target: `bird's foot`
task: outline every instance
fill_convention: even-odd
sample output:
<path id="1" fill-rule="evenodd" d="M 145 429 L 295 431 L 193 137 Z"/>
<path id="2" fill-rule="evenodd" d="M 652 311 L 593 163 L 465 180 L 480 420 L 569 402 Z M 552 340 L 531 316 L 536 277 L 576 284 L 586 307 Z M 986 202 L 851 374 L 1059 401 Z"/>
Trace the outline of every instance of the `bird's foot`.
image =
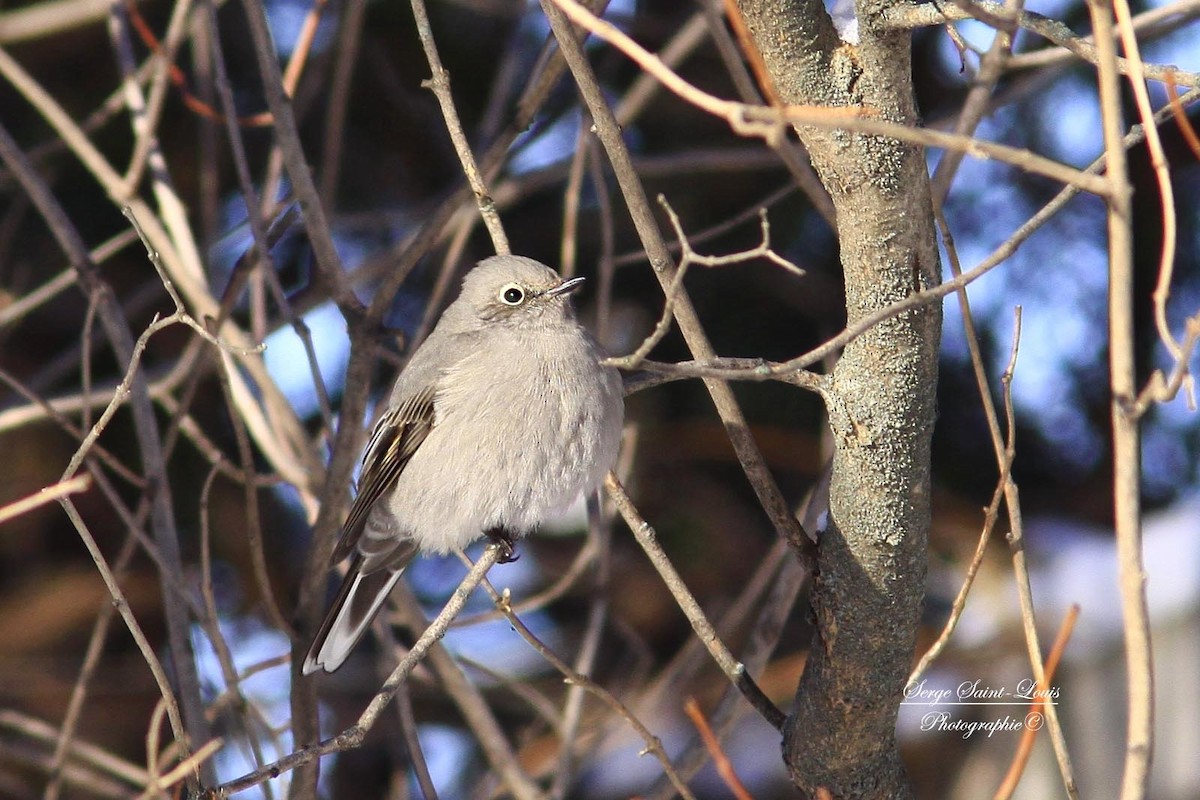
<path id="1" fill-rule="evenodd" d="M 500 527 L 487 530 L 486 535 L 494 544 L 501 546 L 501 553 L 498 563 L 503 564 L 515 562 L 519 559 L 519 553 L 517 555 L 514 540 L 514 535 L 510 530 Z"/>

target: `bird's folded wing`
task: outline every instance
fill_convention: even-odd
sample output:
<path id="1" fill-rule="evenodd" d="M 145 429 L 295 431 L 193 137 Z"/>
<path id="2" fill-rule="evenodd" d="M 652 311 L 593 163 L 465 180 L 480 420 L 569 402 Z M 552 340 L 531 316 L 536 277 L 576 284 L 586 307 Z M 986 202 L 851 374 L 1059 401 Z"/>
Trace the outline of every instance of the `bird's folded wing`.
<path id="1" fill-rule="evenodd" d="M 432 428 L 435 415 L 434 409 L 435 387 L 430 385 L 412 395 L 399 405 L 388 409 L 376 424 L 364 453 L 359 481 L 359 488 L 343 528 L 341 536 L 332 556 L 332 562 L 336 564 L 356 549 L 370 511 L 374 504 L 395 481 Z"/>

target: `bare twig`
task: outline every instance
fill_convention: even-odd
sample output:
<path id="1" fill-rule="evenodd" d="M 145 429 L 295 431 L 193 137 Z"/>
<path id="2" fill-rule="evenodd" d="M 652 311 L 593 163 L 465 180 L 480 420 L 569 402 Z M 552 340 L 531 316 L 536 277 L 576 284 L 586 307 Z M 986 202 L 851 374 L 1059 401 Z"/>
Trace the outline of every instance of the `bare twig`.
<path id="1" fill-rule="evenodd" d="M 736 8 L 732 3 L 727 4 L 719 0 L 704 0 L 703 10 L 713 42 L 743 102 L 754 104 L 762 103 L 762 99 L 756 88 L 757 81 L 751 77 L 741 57 L 742 52 L 752 52 L 761 60 L 761 54 L 750 38 L 737 42 L 727 29 L 723 18 Z M 828 192 L 817 176 L 801 143 L 790 138 L 779 137 L 769 144 L 787 168 L 794 182 L 832 229 L 836 229 L 836 212 Z M 700 241 L 700 236 L 692 236 L 694 245 Z M 745 21 L 738 10 L 737 17 L 741 24 Z M 772 101 L 769 105 L 780 106 L 780 102 Z M 664 57 L 664 63 L 670 64 Z"/>
<path id="2" fill-rule="evenodd" d="M 782 729 L 786 717 L 762 691 L 745 669 L 744 663 L 736 661 L 719 637 L 692 594 L 657 542 L 657 536 L 653 529 L 640 515 L 615 474 L 610 472 L 605 480 L 605 489 L 613 500 L 620 514 L 633 533 L 698 636 L 727 677 L 742 693 L 750 704 L 775 728 Z"/>
<path id="3" fill-rule="evenodd" d="M 492 239 L 493 246 L 498 254 L 510 253 L 508 242 L 494 204 L 489 194 L 482 174 L 477 166 L 458 115 L 450 88 L 449 74 L 442 65 L 423 0 L 411 0 L 411 6 L 422 46 L 433 76 L 422 84 L 432 89 L 437 99 L 452 142 L 477 203 L 482 218 Z"/>
<path id="4" fill-rule="evenodd" d="M 1122 138 L 1121 106 L 1111 8 L 1100 0 L 1089 0 L 1088 6 L 1096 36 L 1100 101 L 1107 163 L 1109 263 L 1109 351 L 1113 453 L 1113 488 L 1119 583 L 1125 638 L 1127 698 L 1127 727 L 1124 771 L 1120 797 L 1124 800 L 1135 800 L 1146 796 L 1154 744 L 1153 725 L 1154 714 L 1153 663 L 1143 561 L 1140 513 L 1140 438 L 1137 418 L 1133 413 L 1136 394 L 1132 196 Z"/>
<path id="5" fill-rule="evenodd" d="M 571 157 L 566 183 L 563 190 L 563 224 L 560 246 L 559 270 L 564 278 L 573 278 L 577 274 L 578 234 L 583 178 L 590 151 L 586 144 L 590 137 L 589 133 L 590 121 L 585 114 L 581 114 L 579 127 L 576 133 L 576 145 Z"/>
<path id="6" fill-rule="evenodd" d="M 149 800 L 163 795 L 166 790 L 197 771 L 200 765 L 217 751 L 223 744 L 223 740 L 219 738 L 208 741 L 166 773 L 159 774 L 159 738 L 162 719 L 166 706 L 161 699 L 152 713 L 146 739 L 149 778 L 142 793 L 138 796 L 138 800 Z"/>
<path id="7" fill-rule="evenodd" d="M 180 251 L 158 218 L 142 200 L 129 196 L 122 178 L 74 120 L 8 53 L 0 48 L 0 72 L 34 107 L 61 138 L 119 208 L 128 206 L 143 227 L 146 238 L 160 256 L 163 266 L 190 305 L 195 318 L 222 317 L 220 308 L 210 293 L 195 252 Z M 288 410 L 260 357 L 242 357 L 239 362 L 244 371 L 231 371 L 230 376 L 238 412 L 244 419 L 262 453 L 281 475 L 300 490 L 302 498 L 309 496 L 310 481 L 324 472 L 321 463 L 310 450 L 296 450 L 296 443 L 304 440 L 302 426 L 292 413 L 280 413 L 268 423 L 253 391 L 247 384 L 247 376 L 256 383 L 256 390 L 283 412 Z M 222 329 L 222 338 L 238 349 L 253 350 L 255 344 L 234 327 Z"/>
<path id="8" fill-rule="evenodd" d="M 1013 36 L 1012 25 L 998 29 L 991 45 L 983 56 L 977 73 L 958 113 L 953 132 L 959 135 L 968 135 L 972 133 L 988 111 L 989 102 L 996 85 L 1004 74 L 1007 61 L 1011 55 Z M 944 201 L 963 158 L 962 151 L 947 151 L 938 164 L 931 178 L 931 191 L 936 208 Z M 1024 0 L 1005 0 L 1004 10 L 1016 13 L 1023 8 Z M 948 30 L 954 31 L 953 26 L 947 26 Z"/>
<path id="9" fill-rule="evenodd" d="M 333 424 L 331 405 L 316 355 L 310 332 L 302 317 L 297 315 L 281 285 L 271 253 L 272 242 L 276 241 L 290 225 L 287 221 L 289 213 L 285 212 L 268 229 L 260 213 L 261 202 L 251 177 L 249 164 L 240 128 L 234 121 L 235 110 L 233 93 L 228 77 L 220 30 L 216 22 L 216 8 L 213 0 L 207 0 L 207 33 L 212 43 L 211 56 L 216 79 L 216 89 L 220 104 L 224 112 L 226 137 L 229 142 L 234 168 L 254 243 L 252 263 L 258 267 L 254 274 L 263 280 L 251 284 L 258 287 L 263 281 L 270 287 L 274 300 L 304 347 L 319 408 L 327 430 L 332 430 Z M 270 200 L 271 192 L 263 196 L 263 201 Z M 288 205 L 289 210 L 295 209 L 295 205 Z M 292 64 L 300 58 L 295 55 Z"/>
<path id="10" fill-rule="evenodd" d="M 4 505 L 0 509 L 0 525 L 12 519 L 67 495 L 85 491 L 91 486 L 91 479 L 89 475 L 83 474 L 41 489 L 37 493 Z"/>
<path id="11" fill-rule="evenodd" d="M 785 622 L 792 612 L 809 573 L 802 560 L 794 557 L 786 543 L 779 541 L 747 584 L 746 589 L 716 624 L 718 631 L 735 631 L 749 628 L 752 632 L 742 654 L 748 673 L 758 673 L 765 669 L 782 635 Z M 718 737 L 724 736 L 750 709 L 741 699 L 740 691 L 734 686 L 729 684 L 709 717 L 710 726 Z M 665 694 L 672 698 L 678 695 L 669 688 L 679 686 L 686 673 L 676 667 L 689 655 L 692 639 L 656 678 L 655 685 L 648 694 L 651 698 Z M 707 749 L 698 737 L 674 758 L 677 771 L 688 780 L 702 768 L 707 759 Z M 669 788 L 661 780 L 647 795 L 648 800 L 669 800 Z M 762 605 L 756 616 L 748 618 L 752 603 Z"/>
<path id="12" fill-rule="evenodd" d="M 912 689 L 947 646 L 965 609 L 966 601 L 986 552 L 986 548 L 998 518 L 999 508 L 1010 480 L 1012 466 L 1015 455 L 1015 421 L 1010 415 L 1006 421 L 1008 430 L 998 480 L 991 500 L 985 512 L 983 525 L 978 542 L 962 584 L 951 606 L 950 614 L 938 637 L 921 658 L 908 679 L 907 688 Z M 976 368 L 977 384 L 983 394 L 990 391 L 985 377 L 982 373 L 982 357 L 977 358 L 979 342 L 966 296 L 964 292 L 959 295 L 968 347 L 972 350 L 972 363 Z M 1011 385 L 1019 349 L 1021 325 L 1021 307 L 1014 309 L 1014 328 L 1009 360 L 1001 379 L 1006 398 L 1011 396 Z M 939 213 L 939 225 L 943 226 L 943 236 L 949 233 L 943 216 Z M 985 414 L 995 415 L 994 405 L 986 403 Z M 957 257 L 952 255 L 952 263 L 957 264 Z M 1006 408 L 1011 408 L 1011 403 L 1006 402 Z M 951 242 L 947 249 L 954 248 Z"/>
<path id="13" fill-rule="evenodd" d="M 604 175 L 600 146 L 596 138 L 588 138 L 588 148 L 590 152 L 590 182 L 596 195 L 600 225 L 600 245 L 596 299 L 597 335 L 600 341 L 607 344 L 614 324 L 612 315 L 613 301 L 613 287 L 616 267 L 614 254 L 615 250 L 615 233 L 611 197 Z"/>
<path id="14" fill-rule="evenodd" d="M 693 247 L 720 236 L 744 224 L 749 220 L 757 218 L 761 221 L 763 210 L 770 208 L 796 191 L 796 186 L 789 182 L 746 207 L 740 212 L 707 228 L 693 234 L 688 238 Z M 643 262 L 646 257 L 645 252 L 640 249 L 620 254 L 615 257 L 615 265 L 622 266 Z M 670 252 L 678 252 L 682 250 L 682 244 L 678 239 L 669 243 Z"/>
<path id="15" fill-rule="evenodd" d="M 83 741 L 74 741 L 67 747 L 67 754 L 69 758 L 89 765 L 133 787 L 143 787 L 150 779 L 149 773 L 142 767 L 113 755 L 108 750 Z M 49 744 L 60 739 L 61 732 L 43 721 L 29 717 L 17 711 L 9 709 L 0 709 L 0 729 L 18 732 L 36 742 Z"/>
<path id="16" fill-rule="evenodd" d="M 0 309 L 0 329 L 23 318 L 31 312 L 42 306 L 63 292 L 75 286 L 75 272 L 69 268 L 62 271 L 36 289 L 17 299 Z M 89 256 L 93 263 L 101 264 L 136 239 L 134 230 L 123 230 L 89 252 Z"/>
<path id="17" fill-rule="evenodd" d="M 691 247 L 678 216 L 662 194 L 657 199 L 666 212 L 676 232 L 681 249 L 681 258 L 669 285 L 664 288 L 665 302 L 660 318 L 654 329 L 632 353 L 623 357 L 605 359 L 607 364 L 626 370 L 634 370 L 641 366 L 652 349 L 658 345 L 669 330 L 674 316 L 674 308 L 682 288 L 683 280 L 690 266 L 694 264 L 710 267 L 724 266 L 764 258 L 799 276 L 803 275 L 804 271 L 776 253 L 770 246 L 770 229 L 765 210 L 759 212 L 762 239 L 759 245 L 751 249 L 723 256 L 707 256 L 696 253 Z"/>
<path id="18" fill-rule="evenodd" d="M 703 111 L 726 120 L 734 132 L 740 135 L 760 137 L 769 142 L 780 136 L 784 125 L 802 125 L 849 130 L 866 134 L 891 137 L 908 143 L 962 151 L 980 158 L 998 160 L 1102 196 L 1108 191 L 1106 181 L 1029 151 L 982 140 L 887 122 L 866 116 L 859 109 L 793 106 L 774 108 L 750 105 L 720 99 L 701 90 L 684 80 L 614 26 L 596 17 L 573 0 L 546 0 L 556 4 L 570 19 L 619 49 L 644 69 L 659 78 L 671 91 Z"/>
<path id="19" fill-rule="evenodd" d="M 114 604 L 106 603 L 97 614 L 78 674 L 58 733 L 49 771 L 50 777 L 43 794 L 43 800 L 57 800 L 61 792 L 66 761 L 76 744 L 75 737 L 89 691 L 101 659 L 103 647 L 117 609 Z M 129 564 L 137 550 L 135 537 L 129 531 L 113 564 L 113 572 L 118 582 L 124 578 Z M 144 494 L 135 518 L 140 525 L 149 512 L 149 503 Z M 94 474 L 95 464 L 89 464 Z M 144 785 L 144 781 L 138 781 L 136 785 Z"/>
<path id="20" fill-rule="evenodd" d="M 17 178 L 75 268 L 82 288 L 100 292 L 98 316 L 120 364 L 125 367 L 125 392 L 120 392 L 106 411 L 113 411 L 129 395 L 136 438 L 145 474 L 157 477 L 167 474 L 163 450 L 145 376 L 139 368 L 140 350 L 157 328 L 153 323 L 135 340 L 109 288 L 98 275 L 79 234 L 60 205 L 7 132 L 0 125 L 0 157 Z M 164 562 L 160 573 L 173 663 L 187 719 L 176 716 L 172 721 L 179 742 L 185 747 L 184 722 L 193 741 L 206 740 L 199 682 L 191 648 L 187 610 L 170 586 L 183 584 L 182 560 L 169 486 L 160 481 L 152 495 L 153 532 Z M 116 601 L 120 592 L 93 540 L 87 546 Z M 92 539 L 69 496 L 59 499 L 84 541 Z M 90 443 L 100 432 L 94 427 L 61 477 L 72 478 Z M 159 685 L 174 707 L 172 689 L 164 682 Z M 138 625 L 129 614 L 126 624 Z M 7 58 L 0 50 L 0 62 Z"/>
<path id="21" fill-rule="evenodd" d="M 655 220 L 643 186 L 635 170 L 619 126 L 578 40 L 569 19 L 552 0 L 543 0 L 542 6 L 565 59 L 569 65 L 585 104 L 594 121 L 598 137 L 606 152 L 638 234 L 648 255 L 655 277 L 665 290 L 671 285 L 674 273 L 668 249 Z M 783 497 L 753 437 L 749 434 L 747 422 L 729 385 L 719 380 L 706 380 L 705 383 L 743 470 L 776 531 L 796 549 L 802 551 L 806 537 Z M 686 293 L 681 290 L 674 312 L 682 334 L 690 349 L 697 358 L 708 359 L 715 355 L 712 346 Z"/>
<path id="22" fill-rule="evenodd" d="M 720 742 L 705 718 L 695 698 L 688 698 L 684 705 L 684 710 L 695 726 L 712 758 L 718 774 L 737 800 L 752 800 L 751 796 L 737 775 L 734 767 L 722 748 Z"/>
<path id="23" fill-rule="evenodd" d="M 224 694 L 241 713 L 240 719 L 246 732 L 246 739 L 256 766 L 261 766 L 265 761 L 260 741 L 252 732 L 246 716 L 249 703 L 241 689 L 240 680 L 229 646 L 221 630 L 216 597 L 213 590 L 212 556 L 209 505 L 212 487 L 219 471 L 214 464 L 203 484 L 199 499 L 200 527 L 200 566 L 202 578 L 199 587 L 204 609 L 203 624 L 217 659 L 225 685 Z M 265 800 L 274 800 L 274 791 L 269 783 L 263 785 Z M 274 605 L 268 597 L 264 602 L 269 609 Z M 265 590 L 269 592 L 269 585 L 265 585 Z M 283 626 L 282 631 L 289 630 Z"/>
<path id="24" fill-rule="evenodd" d="M 472 592 L 500 557 L 500 546 L 492 545 L 487 548 L 450 597 L 443 609 L 424 631 L 384 683 L 355 723 L 340 734 L 315 744 L 304 746 L 268 765 L 212 789 L 203 796 L 212 800 L 222 799 L 250 788 L 329 753 L 355 748 L 360 745 L 398 689 L 437 641 L 444 635 L 451 622 L 461 611 Z"/>
<path id="25" fill-rule="evenodd" d="M 1065 207 L 1081 191 L 1077 186 L 1066 186 L 975 267 L 924 291 L 914 293 L 867 315 L 817 347 L 805 353 L 783 362 L 774 362 L 758 359 L 709 358 L 673 364 L 645 362 L 643 368 L 677 376 L 755 381 L 783 379 L 841 350 L 849 343 L 884 320 L 936 301 L 968 285 L 999 266 L 1025 241 Z M 1123 138 L 1122 147 L 1130 148 L 1144 139 L 1144 129 L 1139 125 Z M 1155 113 L 1155 123 L 1160 124 L 1173 116 L 1172 108 L 1166 107 Z M 1104 168 L 1105 160 L 1102 156 L 1086 168 L 1088 173 L 1097 174 Z M 1200 99 L 1200 89 L 1192 89 L 1180 101 L 1192 104 Z"/>
<path id="26" fill-rule="evenodd" d="M 332 237 L 332 232 L 305 157 L 290 100 L 286 93 L 263 7 L 259 1 L 244 4 L 245 15 L 252 38 L 266 99 L 274 120 L 273 128 L 293 189 L 303 211 L 302 217 L 315 257 L 315 262 L 334 300 L 345 315 L 356 317 L 363 311 L 363 306 L 350 289 Z"/>
<path id="27" fill-rule="evenodd" d="M 111 6 L 111 0 L 53 0 L 47 2 L 0 12 L 0 44 L 11 44 L 45 38 L 104 20 Z"/>
<path id="28" fill-rule="evenodd" d="M 511 609 L 507 592 L 501 595 L 486 580 L 483 585 L 485 589 L 516 631 L 544 658 L 565 677 L 567 683 L 581 687 L 604 702 L 636 731 L 646 744 L 642 754 L 652 754 L 659 762 L 681 796 L 689 800 L 695 800 L 694 796 L 676 773 L 659 739 L 616 697 L 585 675 L 578 672 L 537 638 Z"/>
<path id="29" fill-rule="evenodd" d="M 454 659 L 440 643 L 434 642 L 429 649 L 428 656 L 429 664 L 449 697 L 459 710 L 492 769 L 507 789 L 518 800 L 545 800 L 545 795 L 540 788 L 526 773 L 517 758 L 507 737 L 479 688 L 470 682 Z M 393 591 L 400 597 L 399 611 L 402 622 L 416 634 L 420 634 L 426 621 L 419 603 L 405 585 L 401 584 Z M 464 554 L 463 560 L 470 565 Z"/>
<path id="30" fill-rule="evenodd" d="M 1033 695 L 1030 709 L 1025 718 L 1025 723 L 1019 744 L 1009 769 L 1001 785 L 994 796 L 994 800 L 1008 800 L 1015 791 L 1026 766 L 1039 730 L 1042 726 L 1038 723 L 1047 705 L 1053 704 L 1053 699 L 1058 694 L 1053 691 L 1051 682 L 1072 632 L 1080 610 L 1077 603 L 1070 607 L 1061 624 L 1055 640 L 1047 657 L 1042 680 L 1037 683 Z"/>
<path id="31" fill-rule="evenodd" d="M 966 290 L 960 290 L 958 296 L 962 313 L 964 330 L 980 400 L 992 443 L 1010 523 L 1008 538 L 1021 611 L 1022 627 L 1032 671 L 1036 680 L 1042 680 L 1043 660 L 1038 639 L 1033 598 L 1025 555 L 1024 530 L 1018 487 L 1011 475 L 1011 465 L 1015 456 L 1016 423 L 1011 390 L 1012 375 L 1018 350 L 1021 315 L 1020 307 L 1014 308 L 1014 338 L 1008 366 L 1002 378 L 1003 398 L 1008 436 L 1002 432 L 984 367 L 984 361 Z M 1076 798 L 1077 794 L 1072 766 L 1056 707 L 1050 706 L 1046 711 L 1052 745 L 1068 797 Z M 941 209 L 936 209 L 935 214 L 946 249 L 952 274 L 958 279 L 964 276 L 953 237 Z M 1059 198 L 1054 199 L 1011 237 L 996 253 L 1004 252 L 1018 236 L 1047 215 Z"/>
<path id="32" fill-rule="evenodd" d="M 336 198 L 340 175 L 345 126 L 350 97 L 350 84 L 358 58 L 366 8 L 366 0 L 352 0 L 344 5 L 339 16 L 339 34 L 336 49 L 336 59 L 331 78 L 318 186 L 321 198 L 331 211 L 336 208 Z"/>
<path id="33" fill-rule="evenodd" d="M 511 604 L 513 611 L 520 614 L 541 609 L 561 598 L 574 588 L 599 555 L 596 541 L 589 537 L 569 565 L 551 585 L 534 594 Z M 504 616 L 496 609 L 490 609 L 459 618 L 452 626 L 456 628 L 470 626 L 498 619 Z"/>
<path id="34" fill-rule="evenodd" d="M 1031 12 L 1011 13 L 1001 4 L 992 0 L 962 0 L 953 4 L 896 4 L 883 11 L 881 17 L 882 23 L 895 29 L 908 29 L 960 20 L 973 19 L 983 15 L 1012 20 L 1022 27 L 1045 38 L 1080 58 L 1094 64 L 1099 64 L 1099 48 L 1093 37 L 1080 37 L 1059 21 Z M 1161 19 L 1164 13 L 1194 15 L 1200 11 L 1200 7 L 1192 0 L 1170 9 L 1156 9 L 1141 16 L 1143 24 Z M 1044 65 L 1047 55 L 1055 55 L 1044 51 L 1014 57 L 1009 65 L 1010 69 Z M 1146 75 L 1157 80 L 1164 80 L 1168 67 L 1147 65 Z M 1193 87 L 1200 86 L 1200 74 L 1180 73 L 1179 82 Z M 1120 72 L 1128 73 L 1129 61 L 1118 58 L 1115 63 Z"/>
<path id="35" fill-rule="evenodd" d="M 1173 399 L 1181 389 L 1187 388 L 1188 407 L 1195 411 L 1194 379 L 1190 372 L 1189 362 L 1200 342 L 1200 312 L 1186 319 L 1183 339 L 1180 343 L 1180 356 L 1175 361 L 1169 375 L 1164 375 L 1161 370 L 1156 370 L 1141 392 L 1132 408 L 1132 413 L 1139 418 L 1145 414 L 1151 404 L 1157 402 L 1167 402 Z"/>
<path id="36" fill-rule="evenodd" d="M 439 800 L 439 796 L 433 783 L 419 738 L 417 724 L 407 683 L 402 683 L 397 691 L 396 700 L 397 710 L 409 758 L 412 764 L 414 775 L 422 793 L 423 800 Z"/>
<path id="37" fill-rule="evenodd" d="M 600 648 L 600 644 L 609 616 L 609 600 L 611 521 L 602 512 L 599 493 L 593 492 L 586 499 L 588 522 L 588 538 L 597 542 L 598 555 L 592 588 L 591 605 L 573 668 L 576 673 L 588 674 L 593 671 Z M 572 784 L 575 745 L 583 715 L 584 688 L 573 684 L 569 689 L 563 707 L 561 730 L 562 744 L 551 792 L 553 798 L 565 798 Z"/>
<path id="38" fill-rule="evenodd" d="M 1142 60 L 1127 0 L 1112 0 L 1119 33 L 1129 67 L 1128 75 L 1139 116 L 1146 134 L 1146 142 L 1152 168 L 1155 175 L 1161 200 L 1163 241 L 1161 247 L 1157 281 L 1153 294 L 1155 322 L 1160 340 L 1177 363 L 1183 357 L 1180 345 L 1171 332 L 1166 316 L 1176 251 L 1177 223 L 1173 190 L 1167 160 L 1157 128 L 1152 122 L 1154 114 L 1145 81 L 1145 65 Z"/>
<path id="39" fill-rule="evenodd" d="M 1193 154 L 1200 160 L 1200 138 L 1188 118 L 1181 102 L 1176 82 L 1174 78 L 1174 70 L 1169 70 L 1165 77 L 1165 81 L 1170 107 L 1179 128 Z M 1200 8 L 1200 1 L 1196 4 Z"/>

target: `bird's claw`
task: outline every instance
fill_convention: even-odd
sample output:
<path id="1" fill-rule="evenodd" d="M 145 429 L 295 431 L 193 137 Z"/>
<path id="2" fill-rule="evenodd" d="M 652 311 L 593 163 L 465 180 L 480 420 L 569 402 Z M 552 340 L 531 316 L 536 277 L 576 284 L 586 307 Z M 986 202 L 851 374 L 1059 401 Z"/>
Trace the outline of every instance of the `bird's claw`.
<path id="1" fill-rule="evenodd" d="M 498 528 L 487 531 L 487 535 L 490 540 L 501 548 L 501 554 L 498 560 L 498 564 L 503 564 L 512 563 L 518 560 L 520 556 L 516 551 L 512 533 L 505 529 L 501 528 Z"/>

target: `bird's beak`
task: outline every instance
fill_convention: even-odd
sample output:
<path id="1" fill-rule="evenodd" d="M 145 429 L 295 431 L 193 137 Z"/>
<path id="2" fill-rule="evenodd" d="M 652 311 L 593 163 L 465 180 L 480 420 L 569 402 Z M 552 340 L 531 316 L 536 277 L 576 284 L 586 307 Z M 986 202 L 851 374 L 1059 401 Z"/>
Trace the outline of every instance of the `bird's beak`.
<path id="1" fill-rule="evenodd" d="M 577 277 L 565 281 L 545 292 L 545 296 L 555 297 L 569 295 L 581 287 L 585 281 L 585 277 Z"/>

